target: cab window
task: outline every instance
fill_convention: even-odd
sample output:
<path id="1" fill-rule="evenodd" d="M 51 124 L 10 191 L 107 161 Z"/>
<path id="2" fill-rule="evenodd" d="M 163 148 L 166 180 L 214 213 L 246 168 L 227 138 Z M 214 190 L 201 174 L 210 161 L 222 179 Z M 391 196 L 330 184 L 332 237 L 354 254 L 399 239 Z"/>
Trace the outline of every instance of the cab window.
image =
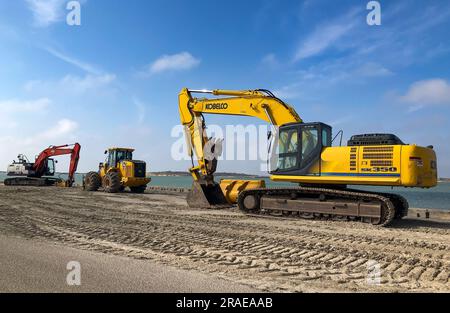
<path id="1" fill-rule="evenodd" d="M 47 162 L 45 175 L 48 176 L 53 176 L 55 173 L 55 163 L 54 159 L 47 159 Z"/>
<path id="2" fill-rule="evenodd" d="M 129 151 L 118 151 L 117 154 L 117 162 L 119 162 L 125 160 L 132 160 L 132 156 L 130 155 L 133 154 Z"/>
<path id="3" fill-rule="evenodd" d="M 313 166 L 318 165 L 320 171 L 321 154 L 323 147 L 332 147 L 332 130 L 330 126 L 322 123 L 293 123 L 280 127 L 279 139 L 277 147 L 278 155 L 277 170 L 270 173 L 280 174 L 289 173 L 293 175 L 310 175 L 310 170 Z M 311 175 L 317 175 L 315 173 Z"/>
<path id="4" fill-rule="evenodd" d="M 115 156 L 116 152 L 114 151 L 110 151 L 108 158 L 108 162 L 107 162 L 110 167 L 112 167 L 116 166 L 116 161 L 114 160 L 116 160 Z"/>
<path id="5" fill-rule="evenodd" d="M 308 157 L 316 148 L 318 144 L 318 130 L 316 129 L 306 129 L 302 131 L 302 159 L 304 159 Z"/>
<path id="6" fill-rule="evenodd" d="M 290 130 L 285 130 L 280 133 L 279 157 L 278 162 L 278 170 L 287 170 L 292 169 L 297 167 L 298 161 L 298 134 L 297 129 L 292 129 Z"/>
<path id="7" fill-rule="evenodd" d="M 330 147 L 331 145 L 331 132 L 329 128 L 324 128 L 326 129 L 322 129 L 322 146 L 325 147 Z"/>

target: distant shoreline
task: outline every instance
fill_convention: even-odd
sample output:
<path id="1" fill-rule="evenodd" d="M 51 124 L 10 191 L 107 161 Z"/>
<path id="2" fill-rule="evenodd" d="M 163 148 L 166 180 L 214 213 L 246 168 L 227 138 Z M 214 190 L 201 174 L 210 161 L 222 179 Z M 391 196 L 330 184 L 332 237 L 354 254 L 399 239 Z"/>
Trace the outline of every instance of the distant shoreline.
<path id="1" fill-rule="evenodd" d="M 147 173 L 148 176 L 163 177 L 189 177 L 192 175 L 188 172 L 174 171 L 164 171 L 162 172 L 151 172 Z M 269 178 L 269 176 L 263 176 L 250 174 L 240 173 L 216 172 L 214 176 L 221 177 L 236 177 L 257 178 Z"/>
<path id="2" fill-rule="evenodd" d="M 161 172 L 149 172 L 148 171 L 147 176 L 154 177 L 189 177 L 192 175 L 188 172 L 174 171 L 163 171 Z M 265 178 L 269 178 L 269 176 L 251 175 L 253 174 L 237 173 L 217 172 L 214 176 L 221 177 L 234 177 L 255 178 L 259 178 L 263 179 Z M 67 175 L 68 173 L 63 172 L 59 172 L 54 174 L 57 175 Z M 0 174 L 2 174 L 6 176 L 6 172 L 0 170 Z M 84 175 L 88 173 L 79 173 L 78 171 L 77 175 Z"/>
<path id="3" fill-rule="evenodd" d="M 163 171 L 159 172 L 148 172 L 147 175 L 149 177 L 189 177 L 192 175 L 188 172 L 176 171 Z M 269 179 L 271 176 L 263 176 L 254 174 L 238 173 L 218 172 L 214 174 L 217 177 L 239 177 L 244 178 L 265 179 Z M 450 183 L 450 178 L 439 178 L 438 183 Z M 66 175 L 69 173 L 59 172 L 54 175 Z M 7 176 L 5 171 L 0 171 L 0 174 Z M 84 175 L 88 173 L 75 173 L 78 175 Z"/>

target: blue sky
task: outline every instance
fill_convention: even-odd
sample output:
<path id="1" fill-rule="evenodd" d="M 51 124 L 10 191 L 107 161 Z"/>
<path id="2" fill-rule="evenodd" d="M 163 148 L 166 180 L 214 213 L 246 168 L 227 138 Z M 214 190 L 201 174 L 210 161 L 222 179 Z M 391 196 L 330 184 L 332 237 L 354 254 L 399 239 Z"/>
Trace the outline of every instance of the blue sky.
<path id="1" fill-rule="evenodd" d="M 179 123 L 177 96 L 182 87 L 236 89 L 266 88 L 293 105 L 305 121 L 321 121 L 331 124 L 336 132 L 343 128 L 346 139 L 356 133 L 381 132 L 395 133 L 406 142 L 422 145 L 434 145 L 438 153 L 440 176 L 450 176 L 450 38 L 450 3 L 446 1 L 381 1 L 382 26 L 367 26 L 367 1 L 267 1 L 259 0 L 237 1 L 203 1 L 81 0 L 81 26 L 68 26 L 65 21 L 65 0 L 0 0 L 0 169 L 4 169 L 19 153 L 34 155 L 49 145 L 80 142 L 83 150 L 79 170 L 84 171 L 95 169 L 103 157 L 104 148 L 110 146 L 131 146 L 137 148 L 136 157 L 147 161 L 151 170 L 186 170 L 190 162 L 172 160 L 170 152 L 175 139 L 171 137 L 171 129 Z M 260 162 L 225 162 L 220 163 L 220 170 L 259 173 Z M 224 117 L 206 117 L 210 124 L 248 124 L 257 122 L 248 118 Z M 64 170 L 67 163 L 63 160 L 59 169 Z"/>

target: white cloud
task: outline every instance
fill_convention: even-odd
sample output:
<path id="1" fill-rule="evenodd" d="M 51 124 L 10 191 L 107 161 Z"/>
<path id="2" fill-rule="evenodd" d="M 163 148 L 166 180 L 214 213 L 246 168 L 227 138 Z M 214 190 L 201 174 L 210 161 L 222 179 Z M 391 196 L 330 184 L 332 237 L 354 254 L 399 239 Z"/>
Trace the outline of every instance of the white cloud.
<path id="1" fill-rule="evenodd" d="M 97 89 L 109 85 L 116 80 L 116 76 L 113 74 L 106 74 L 102 75 L 97 75 L 99 76 L 91 75 L 87 75 L 83 77 L 68 75 L 63 78 L 59 83 L 62 86 L 70 89 L 77 92 L 82 93 L 88 90 L 93 89 Z"/>
<path id="2" fill-rule="evenodd" d="M 133 101 L 136 107 L 138 114 L 138 124 L 141 125 L 144 123 L 146 115 L 146 107 L 144 103 L 139 99 L 137 97 L 133 97 Z"/>
<path id="3" fill-rule="evenodd" d="M 89 91 L 93 90 L 97 90 L 108 86 L 116 80 L 116 76 L 112 74 L 96 75 L 91 75 L 89 74 L 83 77 L 70 75 L 67 75 L 58 81 L 30 81 L 26 83 L 24 87 L 27 92 L 46 92 L 51 93 L 55 91 L 61 92 L 67 94 L 83 94 Z"/>
<path id="4" fill-rule="evenodd" d="M 343 125 L 348 124 L 348 123 L 353 121 L 354 120 L 353 116 L 346 116 L 330 121 L 332 122 L 328 122 L 328 124 L 333 126 L 334 127 L 341 125 Z"/>
<path id="5" fill-rule="evenodd" d="M 284 86 L 280 88 L 273 91 L 274 95 L 281 99 L 286 100 L 298 99 L 302 94 L 300 86 L 300 84 L 295 83 L 293 84 Z"/>
<path id="6" fill-rule="evenodd" d="M 11 134 L 0 135 L 0 163 L 0 170 L 6 169 L 7 165 L 20 153 L 27 155 L 32 161 L 36 155 L 45 148 L 51 145 L 56 145 L 72 143 L 76 140 L 75 132 L 78 128 L 78 123 L 69 119 L 62 119 L 57 121 L 55 125 L 43 130 L 39 130 L 39 127 L 42 127 L 43 123 L 37 123 L 34 128 L 35 132 L 34 134 L 30 131 L 26 132 L 29 135 Z M 57 170 L 64 171 L 68 166 L 68 159 L 63 159 L 59 165 Z"/>
<path id="7" fill-rule="evenodd" d="M 72 120 L 68 119 L 62 119 L 57 121 L 55 125 L 45 130 L 36 132 L 35 134 L 25 137 L 17 137 L 14 135 L 10 135 L 0 136 L 0 143 L 1 143 L 8 147 L 8 150 L 13 150 L 12 147 L 25 147 L 30 146 L 36 148 L 33 150 L 42 149 L 41 145 L 46 146 L 53 144 L 62 144 L 53 142 L 54 140 L 69 139 L 73 139 L 73 134 L 78 128 L 78 123 Z M 14 153 L 18 153 L 14 149 Z"/>
<path id="8" fill-rule="evenodd" d="M 280 61 L 279 63 L 278 59 L 275 54 L 271 53 L 269 53 L 262 58 L 261 63 L 265 66 L 272 67 L 270 68 L 275 68 L 279 66 L 280 65 Z"/>
<path id="9" fill-rule="evenodd" d="M 43 47 L 43 49 L 52 55 L 61 60 L 65 62 L 75 66 L 80 69 L 90 74 L 95 75 L 99 75 L 103 72 L 102 71 L 96 67 L 96 66 L 82 61 L 67 55 L 50 47 Z"/>
<path id="10" fill-rule="evenodd" d="M 393 75 L 393 72 L 380 64 L 370 62 L 365 64 L 364 64 L 355 70 L 354 74 L 359 76 L 368 77 L 383 77 Z"/>
<path id="11" fill-rule="evenodd" d="M 400 97 L 400 101 L 410 104 L 409 112 L 416 111 L 426 106 L 433 105 L 450 105 L 450 83 L 443 79 L 430 79 L 416 82 L 411 85 L 406 94 Z"/>
<path id="12" fill-rule="evenodd" d="M 78 127 L 78 123 L 69 119 L 60 119 L 56 124 L 56 125 L 50 128 L 49 129 L 37 134 L 35 138 L 33 138 L 33 141 L 38 138 L 41 139 L 53 139 L 60 138 L 64 136 L 66 136 L 74 132 Z"/>
<path id="13" fill-rule="evenodd" d="M 141 101 L 138 97 L 134 96 L 132 99 L 134 105 L 136 109 L 136 123 L 130 123 L 127 125 L 123 125 L 119 128 L 123 134 L 127 134 L 132 133 L 138 136 L 149 136 L 152 132 L 152 128 L 148 125 L 150 125 L 147 120 L 147 110 L 148 104 Z"/>
<path id="14" fill-rule="evenodd" d="M 12 99 L 0 101 L 0 129 L 3 134 L 6 131 L 16 129 L 20 124 L 20 118 L 26 116 L 36 116 L 40 114 L 46 113 L 46 109 L 50 106 L 51 102 L 48 98 L 41 98 L 34 100 L 26 100 Z"/>
<path id="15" fill-rule="evenodd" d="M 298 49 L 294 58 L 295 61 L 308 58 L 320 54 L 326 50 L 356 26 L 357 19 L 355 16 L 358 10 L 353 9 L 343 17 L 320 26 L 304 40 Z"/>
<path id="16" fill-rule="evenodd" d="M 33 14 L 34 20 L 34 24 L 39 27 L 46 27 L 52 24 L 62 20 L 64 16 L 64 8 L 65 0 L 26 0 L 28 7 Z"/>
<path id="17" fill-rule="evenodd" d="M 148 69 L 148 73 L 151 74 L 159 73 L 167 71 L 175 71 L 188 70 L 193 68 L 197 66 L 201 63 L 201 60 L 194 57 L 188 52 L 182 52 L 177 54 L 171 55 L 164 55 L 159 58 L 150 65 Z"/>
<path id="18" fill-rule="evenodd" d="M 306 39 L 296 53 L 295 60 L 304 59 L 319 54 L 328 48 L 332 44 L 349 31 L 353 27 L 351 23 L 346 25 L 332 25 L 326 26 L 322 28 L 317 29 L 311 36 Z"/>
<path id="19" fill-rule="evenodd" d="M 305 97 L 317 101 L 321 97 L 323 89 L 343 83 L 349 83 L 355 85 L 363 84 L 369 81 L 394 75 L 395 73 L 386 67 L 380 64 L 372 62 L 362 63 L 362 60 L 349 60 L 346 58 L 334 59 L 330 61 L 324 61 L 313 65 L 307 68 L 295 72 L 295 80 L 275 89 L 278 96 L 284 99 L 297 99 L 301 98 L 305 101 Z"/>
<path id="20" fill-rule="evenodd" d="M 404 68 L 429 62 L 431 58 L 444 54 L 449 48 L 447 42 L 437 41 L 428 35 L 431 30 L 441 24 L 442 29 L 450 14 L 450 6 L 432 6 L 426 10 L 411 10 L 410 5 L 398 4 L 383 13 L 383 26 L 375 31 L 370 31 L 361 16 L 365 17 L 366 13 L 364 10 L 353 9 L 346 14 L 330 19 L 326 23 L 322 21 L 308 34 L 303 38 L 293 56 L 294 62 L 290 64 L 292 70 L 298 69 L 284 83 L 284 87 L 277 86 L 281 94 L 290 98 L 317 98 L 326 87 L 346 84 L 361 85 L 387 77 L 400 74 Z M 324 59 L 320 58 L 310 66 L 310 62 L 299 62 L 311 57 L 324 54 Z M 330 57 L 325 53 L 332 50 L 339 51 L 338 57 Z M 424 105 L 415 103 L 410 109 L 415 110 Z M 419 37 L 423 39 L 420 43 L 416 42 Z M 399 96 L 395 94 L 395 100 L 399 100 Z M 301 95 L 297 90 L 303 90 Z M 302 15 L 309 13 L 304 11 Z"/>
<path id="21" fill-rule="evenodd" d="M 50 105 L 51 101 L 47 98 L 42 98 L 35 100 L 24 100 L 26 101 L 16 99 L 0 101 L 0 110 L 3 114 L 10 113 L 18 113 L 29 112 L 29 113 L 41 111 L 45 109 Z"/>

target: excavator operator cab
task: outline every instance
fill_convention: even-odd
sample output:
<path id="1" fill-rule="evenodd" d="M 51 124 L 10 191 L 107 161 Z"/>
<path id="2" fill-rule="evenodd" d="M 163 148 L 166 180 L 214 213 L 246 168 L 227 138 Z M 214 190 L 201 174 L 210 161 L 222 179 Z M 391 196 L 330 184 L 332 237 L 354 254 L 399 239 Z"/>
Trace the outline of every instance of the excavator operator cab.
<path id="1" fill-rule="evenodd" d="M 306 175 L 311 167 L 320 159 L 323 148 L 332 146 L 332 130 L 331 126 L 321 123 L 293 123 L 281 126 L 279 130 L 278 156 L 276 170 L 270 173 L 274 175 Z"/>
<path id="2" fill-rule="evenodd" d="M 55 163 L 57 163 L 58 162 L 53 159 L 50 158 L 46 160 L 46 162 L 44 171 L 44 175 L 42 176 L 54 176 L 55 174 Z"/>

